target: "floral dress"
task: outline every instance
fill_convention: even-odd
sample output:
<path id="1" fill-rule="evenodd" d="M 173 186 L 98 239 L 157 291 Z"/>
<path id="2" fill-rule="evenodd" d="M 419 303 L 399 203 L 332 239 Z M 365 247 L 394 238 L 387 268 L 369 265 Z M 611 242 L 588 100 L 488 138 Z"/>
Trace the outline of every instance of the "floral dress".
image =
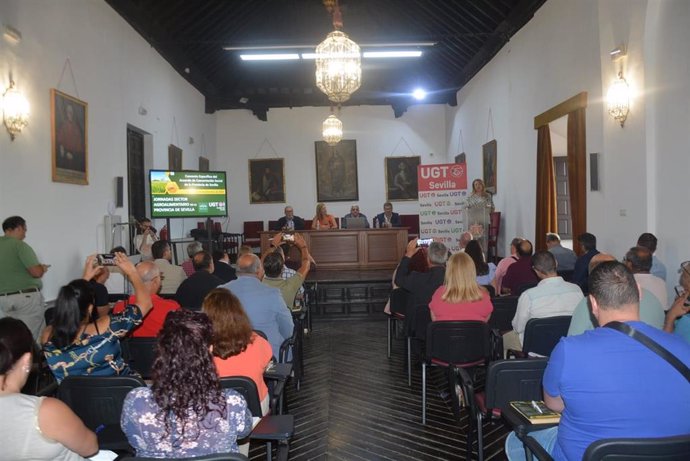
<path id="1" fill-rule="evenodd" d="M 44 344 L 43 352 L 50 368 L 58 383 L 68 376 L 82 376 L 87 375 L 102 376 L 129 375 L 133 373 L 122 358 L 120 340 L 142 321 L 142 313 L 137 305 L 129 304 L 121 314 L 111 314 L 109 327 L 102 333 L 94 335 L 83 334 L 79 340 L 65 348 L 59 349 L 50 341 Z"/>
<path id="2" fill-rule="evenodd" d="M 125 398 L 121 418 L 121 428 L 126 435 L 130 444 L 135 449 L 137 457 L 166 458 L 186 458 L 218 453 L 238 452 L 237 440 L 248 436 L 252 428 L 252 416 L 243 397 L 235 391 L 229 389 L 223 390 L 226 403 L 225 416 L 219 411 L 210 411 L 202 421 L 191 409 L 184 424 L 185 438 L 180 437 L 181 432 L 179 427 L 173 424 L 173 433 L 165 437 L 165 423 L 160 414 L 160 409 L 155 401 L 151 389 L 142 387 L 131 390 Z"/>

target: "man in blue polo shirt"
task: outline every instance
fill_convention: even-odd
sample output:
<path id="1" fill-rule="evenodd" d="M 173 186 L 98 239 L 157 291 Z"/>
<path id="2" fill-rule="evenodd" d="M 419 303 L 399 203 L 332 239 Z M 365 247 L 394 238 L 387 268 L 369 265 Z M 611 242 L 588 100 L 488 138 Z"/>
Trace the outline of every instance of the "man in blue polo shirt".
<path id="1" fill-rule="evenodd" d="M 543 380 L 545 404 L 550 408 L 563 413 L 559 427 L 530 433 L 557 460 L 581 460 L 585 450 L 593 442 L 604 438 L 625 437 L 637 438 L 674 436 L 690 433 L 690 384 L 683 375 L 665 360 L 634 339 L 612 328 L 600 327 L 580 335 L 562 339 L 551 355 Z M 657 329 L 639 321 L 639 289 L 630 271 L 622 263 L 611 261 L 599 264 L 590 274 L 589 283 L 592 312 L 601 326 L 616 321 L 624 323 L 647 336 L 668 350 L 686 365 L 690 365 L 690 346 L 680 338 Z M 510 434 L 506 442 L 506 454 L 510 460 L 524 459 L 524 449 L 515 434 Z"/>

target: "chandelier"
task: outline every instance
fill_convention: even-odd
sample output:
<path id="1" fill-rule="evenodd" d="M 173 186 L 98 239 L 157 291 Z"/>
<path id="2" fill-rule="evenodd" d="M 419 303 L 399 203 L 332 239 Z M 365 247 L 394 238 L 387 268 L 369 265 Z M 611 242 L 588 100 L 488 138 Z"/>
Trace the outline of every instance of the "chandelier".
<path id="1" fill-rule="evenodd" d="M 327 119 L 323 122 L 322 131 L 323 140 L 331 146 L 335 146 L 342 140 L 343 134 L 343 124 L 333 113 L 327 117 Z"/>
<path id="2" fill-rule="evenodd" d="M 315 74 L 317 87 L 328 96 L 329 100 L 337 104 L 347 101 L 350 97 L 361 85 L 361 56 L 360 47 L 339 29 L 342 28 L 342 19 L 337 0 L 324 0 L 327 10 L 333 14 L 333 25 L 335 30 L 328 34 L 325 40 L 316 47 L 315 53 L 316 70 Z"/>
<path id="3" fill-rule="evenodd" d="M 623 77 L 622 72 L 619 72 L 618 78 L 609 89 L 607 93 L 607 99 L 608 113 L 623 127 L 628 115 L 630 106 L 630 88 L 625 78 Z"/>
<path id="4" fill-rule="evenodd" d="M 16 135 L 22 131 L 28 124 L 29 120 L 29 103 L 25 96 L 15 88 L 15 84 L 12 80 L 9 87 L 4 94 L 2 102 L 3 116 L 3 120 L 12 140 L 14 140 Z"/>

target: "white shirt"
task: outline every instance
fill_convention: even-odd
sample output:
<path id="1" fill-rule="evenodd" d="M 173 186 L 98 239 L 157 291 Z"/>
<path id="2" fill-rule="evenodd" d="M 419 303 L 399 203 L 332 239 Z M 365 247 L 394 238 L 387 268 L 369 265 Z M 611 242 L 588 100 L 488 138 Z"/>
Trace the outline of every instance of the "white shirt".
<path id="1" fill-rule="evenodd" d="M 579 286 L 565 281 L 559 276 L 542 279 L 536 287 L 526 290 L 519 298 L 515 317 L 512 322 L 513 330 L 519 334 L 521 344 L 524 339 L 524 330 L 529 319 L 536 318 L 542 318 L 567 315 L 572 315 L 575 309 L 584 296 Z"/>
<path id="2" fill-rule="evenodd" d="M 633 275 L 637 283 L 643 288 L 649 291 L 657 298 L 664 309 L 668 307 L 668 297 L 665 283 L 663 279 L 648 273 L 638 273 Z"/>

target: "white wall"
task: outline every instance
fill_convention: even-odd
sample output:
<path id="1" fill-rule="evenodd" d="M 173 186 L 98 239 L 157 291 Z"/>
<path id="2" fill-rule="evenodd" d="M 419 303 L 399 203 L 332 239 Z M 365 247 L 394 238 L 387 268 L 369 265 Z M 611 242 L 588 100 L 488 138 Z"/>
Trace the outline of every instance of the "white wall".
<path id="1" fill-rule="evenodd" d="M 306 219 L 313 218 L 317 201 L 314 141 L 321 139 L 321 124 L 330 112 L 327 108 L 304 107 L 292 109 L 270 109 L 267 122 L 260 121 L 247 110 L 220 111 L 217 115 L 217 144 L 219 148 L 219 167 L 229 172 L 229 222 L 227 227 L 232 232 L 242 232 L 242 222 L 249 220 L 273 220 L 282 216 L 285 204 L 261 204 L 249 205 L 248 160 L 260 158 L 285 158 L 286 202 L 293 206 L 296 214 Z M 361 211 L 370 218 L 381 212 L 385 196 L 384 158 L 391 156 L 405 156 L 420 155 L 422 164 L 442 163 L 446 160 L 445 131 L 445 107 L 437 105 L 414 105 L 400 118 L 396 119 L 390 106 L 369 106 L 343 107 L 340 117 L 344 125 L 344 139 L 355 139 L 357 143 L 359 202 Z M 338 217 L 349 213 L 351 202 L 329 202 L 328 212 Z M 418 201 L 393 202 L 395 211 L 403 213 L 418 213 Z"/>
<path id="2" fill-rule="evenodd" d="M 204 114 L 204 98 L 180 77 L 131 27 L 104 2 L 99 0 L 63 0 L 56 2 L 37 0 L 6 0 L 0 3 L 0 21 L 19 30 L 24 38 L 16 45 L 0 39 L 0 82 L 3 90 L 9 85 L 10 74 L 31 102 L 30 125 L 12 142 L 3 127 L 0 137 L 0 218 L 18 214 L 28 221 L 27 242 L 35 249 L 41 261 L 53 265 L 44 278 L 44 294 L 48 300 L 54 298 L 60 285 L 80 275 L 84 258 L 90 253 L 103 250 L 103 218 L 114 199 L 114 176 L 127 176 L 126 147 L 126 127 L 128 123 L 152 134 L 153 166 L 167 168 L 167 146 L 172 142 L 184 149 L 184 168 L 197 169 L 201 135 L 206 139 L 207 155 L 215 166 L 215 116 Z M 50 88 L 56 88 L 89 103 L 89 186 L 84 186 L 51 182 Z M 60 82 L 60 77 L 67 57 L 70 61 L 76 83 L 76 90 L 68 69 Z M 147 108 L 149 114 L 142 116 L 137 113 L 140 104 Z M 127 203 L 124 208 L 116 211 L 127 220 Z M 187 140 L 191 135 L 197 141 L 191 147 Z"/>

